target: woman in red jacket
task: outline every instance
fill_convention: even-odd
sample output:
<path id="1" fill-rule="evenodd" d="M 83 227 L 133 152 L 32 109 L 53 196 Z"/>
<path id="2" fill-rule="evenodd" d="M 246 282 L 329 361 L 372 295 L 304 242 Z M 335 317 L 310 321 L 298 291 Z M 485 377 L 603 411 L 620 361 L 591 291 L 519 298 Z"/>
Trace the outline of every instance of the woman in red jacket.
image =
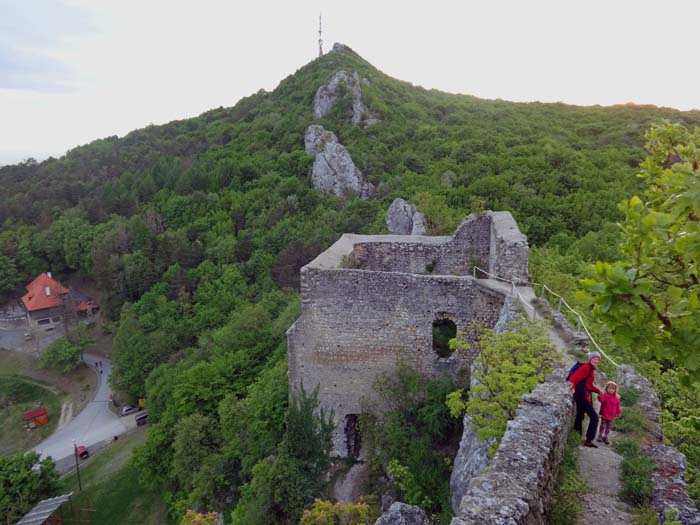
<path id="1" fill-rule="evenodd" d="M 613 420 L 621 415 L 620 399 L 617 390 L 617 385 L 612 381 L 607 381 L 605 388 L 605 392 L 597 397 L 600 404 L 599 414 L 601 419 L 598 441 L 609 444 L 608 437 L 610 431 L 612 427 Z"/>
<path id="2" fill-rule="evenodd" d="M 588 355 L 588 361 L 577 368 L 568 380 L 572 383 L 572 388 L 575 404 L 576 402 L 576 416 L 574 426 L 574 430 L 582 434 L 582 424 L 585 413 L 588 415 L 590 420 L 586 434 L 586 438 L 584 446 L 598 448 L 593 441 L 595 437 L 598 424 L 598 417 L 591 403 L 591 391 L 601 395 L 601 390 L 594 385 L 596 366 L 600 363 L 601 357 L 598 352 L 590 352 Z"/>

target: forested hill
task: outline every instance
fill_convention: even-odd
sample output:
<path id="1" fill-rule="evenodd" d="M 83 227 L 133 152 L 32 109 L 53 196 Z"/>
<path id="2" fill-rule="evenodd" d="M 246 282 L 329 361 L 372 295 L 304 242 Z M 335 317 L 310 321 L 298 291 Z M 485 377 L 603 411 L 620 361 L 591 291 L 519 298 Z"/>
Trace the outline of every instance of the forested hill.
<path id="1" fill-rule="evenodd" d="M 258 92 L 229 109 L 219 108 L 195 118 L 147 128 L 73 149 L 64 158 L 0 167 L 0 292 L 8 295 L 41 271 L 51 270 L 61 278 L 76 272 L 94 281 L 99 291 L 105 330 L 115 330 L 112 385 L 130 397 L 146 395 L 149 413 L 148 441 L 135 457 L 142 484 L 163 491 L 171 520 L 176 523 L 188 508 L 233 511 L 234 523 L 292 523 L 319 492 L 323 460 L 305 436 L 302 417 L 287 419 L 286 329 L 298 314 L 298 274 L 301 267 L 345 232 L 381 233 L 388 205 L 396 197 L 406 198 L 427 215 L 430 234 L 450 233 L 469 212 L 484 209 L 511 210 L 532 243 L 585 261 L 616 257 L 614 221 L 621 217 L 616 204 L 638 190 L 637 166 L 644 157 L 644 131 L 663 119 L 700 125 L 700 113 L 631 106 L 609 108 L 492 101 L 426 90 L 388 77 L 346 47 L 340 47 L 289 75 L 272 93 Z M 312 160 L 304 151 L 304 131 L 314 122 L 335 133 L 376 190 L 372 200 L 344 199 L 319 193 L 309 183 Z M 317 89 L 339 70 L 359 73 L 364 105 L 382 120 L 371 127 L 351 126 L 351 99 L 345 96 L 325 118 L 313 119 L 312 102 Z M 432 480 L 444 480 L 445 461 L 437 461 L 434 473 L 422 463 L 421 469 Z"/>

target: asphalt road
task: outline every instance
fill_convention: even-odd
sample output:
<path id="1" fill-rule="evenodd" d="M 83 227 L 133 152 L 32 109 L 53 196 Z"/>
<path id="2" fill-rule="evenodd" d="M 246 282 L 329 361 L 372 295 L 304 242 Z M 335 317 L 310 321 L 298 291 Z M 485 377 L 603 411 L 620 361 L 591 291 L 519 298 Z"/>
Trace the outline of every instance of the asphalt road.
<path id="1" fill-rule="evenodd" d="M 41 443 L 35 446 L 34 450 L 40 453 L 42 457 L 51 456 L 56 461 L 58 470 L 62 472 L 69 470 L 72 464 L 72 459 L 74 454 L 73 441 L 79 446 L 86 446 L 90 452 L 94 452 L 110 441 L 136 426 L 133 414 L 125 417 L 119 417 L 109 409 L 109 398 L 111 391 L 108 384 L 108 379 L 111 372 L 111 362 L 101 357 L 85 353 L 84 358 L 86 363 L 94 370 L 98 371 L 99 379 L 98 388 L 94 399 L 74 418 Z M 96 364 L 98 360 L 102 360 L 102 374 L 98 370 Z"/>

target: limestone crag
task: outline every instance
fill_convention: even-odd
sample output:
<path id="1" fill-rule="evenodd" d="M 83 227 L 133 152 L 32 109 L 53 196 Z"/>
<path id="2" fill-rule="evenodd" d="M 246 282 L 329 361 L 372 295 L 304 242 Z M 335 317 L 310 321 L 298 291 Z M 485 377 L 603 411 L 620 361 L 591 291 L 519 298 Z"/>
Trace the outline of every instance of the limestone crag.
<path id="1" fill-rule="evenodd" d="M 403 199 L 397 198 L 392 203 L 388 210 L 386 217 L 386 224 L 388 229 L 391 234 L 404 235 L 425 235 L 427 231 L 426 226 L 426 218 L 424 214 L 418 211 L 414 205 L 407 202 Z"/>
<path id="2" fill-rule="evenodd" d="M 319 87 L 315 95 L 312 108 L 315 117 L 320 118 L 328 114 L 333 108 L 338 100 L 344 93 L 348 93 L 352 98 L 352 125 L 366 127 L 377 123 L 381 120 L 375 115 L 370 114 L 367 108 L 362 101 L 362 93 L 361 86 L 364 82 L 360 78 L 357 72 L 350 73 L 342 70 L 335 73 L 327 83 Z"/>
<path id="3" fill-rule="evenodd" d="M 369 199 L 374 191 L 374 186 L 365 180 L 363 175 L 355 165 L 349 153 L 344 146 L 340 144 L 334 133 L 326 130 L 321 125 L 311 125 L 305 132 L 305 149 L 308 154 L 316 157 L 312 168 L 312 185 L 318 190 L 324 193 L 332 194 L 345 198 L 352 194 L 356 195 L 361 199 Z"/>
<path id="4" fill-rule="evenodd" d="M 391 506 L 388 511 L 381 516 L 375 523 L 375 525 L 430 525 L 430 521 L 424 511 L 418 507 L 399 502 L 395 502 Z"/>

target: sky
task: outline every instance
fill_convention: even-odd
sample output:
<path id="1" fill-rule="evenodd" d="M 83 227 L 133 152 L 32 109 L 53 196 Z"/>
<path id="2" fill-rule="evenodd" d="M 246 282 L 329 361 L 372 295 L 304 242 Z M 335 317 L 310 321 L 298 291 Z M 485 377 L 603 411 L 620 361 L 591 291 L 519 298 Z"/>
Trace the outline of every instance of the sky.
<path id="1" fill-rule="evenodd" d="M 700 3 L 694 0 L 634 1 L 507 0 L 406 2 L 390 0 L 319 1 L 315 0 L 276 1 L 82 0 L 0 0 L 0 165 L 64 154 L 67 150 L 99 138 L 123 134 L 145 126 L 191 117 L 218 106 L 229 106 L 260 89 L 272 90 L 279 82 L 318 55 L 318 14 L 323 12 L 324 50 L 329 50 L 334 42 L 343 42 L 387 74 L 423 87 L 493 99 L 611 105 L 630 102 L 700 110 L 700 69 L 697 65 L 697 22 L 700 18 Z"/>

